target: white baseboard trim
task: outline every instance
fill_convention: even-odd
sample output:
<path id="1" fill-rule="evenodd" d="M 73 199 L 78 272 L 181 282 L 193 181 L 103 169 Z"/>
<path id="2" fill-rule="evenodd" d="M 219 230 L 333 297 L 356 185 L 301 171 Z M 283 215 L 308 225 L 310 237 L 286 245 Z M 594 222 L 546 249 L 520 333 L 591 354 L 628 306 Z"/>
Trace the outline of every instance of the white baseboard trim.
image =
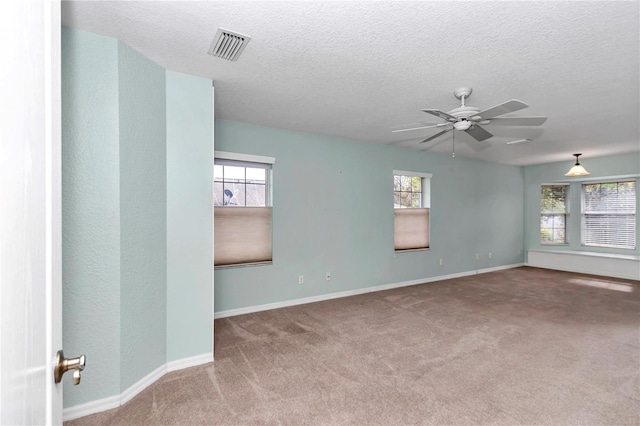
<path id="1" fill-rule="evenodd" d="M 167 373 L 208 363 L 213 362 L 214 358 L 213 353 L 211 352 L 191 357 L 172 361 L 162 365 L 135 383 L 120 394 L 78 405 L 70 407 L 64 408 L 63 413 L 63 421 L 67 421 L 115 408 L 119 407 L 132 399 Z"/>
<path id="2" fill-rule="evenodd" d="M 63 409 L 63 421 L 69 421 L 89 415 L 119 407 L 121 405 L 120 400 L 120 395 L 115 395 L 109 397 L 69 407 Z"/>
<path id="3" fill-rule="evenodd" d="M 164 364 L 159 367 L 132 385 L 120 394 L 120 405 L 123 405 L 132 399 L 141 392 L 163 376 L 167 373 L 167 364 Z"/>
<path id="4" fill-rule="evenodd" d="M 170 372 L 192 367 L 209 363 L 214 361 L 214 356 L 213 352 L 212 352 L 192 357 L 177 360 L 166 363 L 167 368 L 167 372 Z"/>
<path id="5" fill-rule="evenodd" d="M 483 269 L 477 271 L 478 274 L 494 272 L 525 266 L 525 264 L 523 263 L 516 263 L 518 264 L 505 265 L 488 268 Z"/>
<path id="6" fill-rule="evenodd" d="M 478 270 L 468 271 L 452 274 L 426 278 L 382 285 L 327 294 L 279 302 L 221 311 L 214 314 L 214 319 L 224 318 L 275 309 L 329 300 L 339 298 L 403 287 L 463 277 L 502 270 L 516 268 L 524 265 L 524 262 L 515 264 L 505 265 Z"/>

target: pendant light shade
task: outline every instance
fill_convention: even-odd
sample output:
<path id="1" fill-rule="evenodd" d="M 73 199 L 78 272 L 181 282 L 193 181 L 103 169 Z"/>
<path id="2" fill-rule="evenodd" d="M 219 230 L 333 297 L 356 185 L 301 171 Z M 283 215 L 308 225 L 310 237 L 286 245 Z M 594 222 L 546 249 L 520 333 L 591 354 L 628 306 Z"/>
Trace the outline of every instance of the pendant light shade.
<path id="1" fill-rule="evenodd" d="M 576 163 L 571 168 L 565 175 L 566 176 L 574 177 L 579 176 L 585 176 L 591 174 L 579 163 L 578 159 L 580 155 L 583 155 L 579 153 L 577 154 L 573 154 L 576 158 Z"/>

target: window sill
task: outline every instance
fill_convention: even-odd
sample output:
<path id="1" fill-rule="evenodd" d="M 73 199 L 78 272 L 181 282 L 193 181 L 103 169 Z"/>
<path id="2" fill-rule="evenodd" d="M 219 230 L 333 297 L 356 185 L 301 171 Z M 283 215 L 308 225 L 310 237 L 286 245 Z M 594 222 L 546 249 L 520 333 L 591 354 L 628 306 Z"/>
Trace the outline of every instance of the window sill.
<path id="1" fill-rule="evenodd" d="M 429 251 L 430 249 L 430 247 L 426 247 L 427 248 L 404 249 L 400 250 L 394 250 L 395 253 L 399 253 L 414 252 L 425 251 Z"/>
<path id="2" fill-rule="evenodd" d="M 635 251 L 635 247 L 631 248 L 627 247 L 612 246 L 604 245 L 598 245 L 592 244 L 594 245 L 581 244 L 581 246 L 585 249 L 593 248 L 598 249 L 620 250 L 622 250 Z"/>
<path id="3" fill-rule="evenodd" d="M 254 267 L 271 265 L 274 263 L 271 261 L 267 261 L 265 262 L 245 263 L 241 264 L 225 265 L 214 266 L 214 270 L 233 269 L 247 267 Z"/>

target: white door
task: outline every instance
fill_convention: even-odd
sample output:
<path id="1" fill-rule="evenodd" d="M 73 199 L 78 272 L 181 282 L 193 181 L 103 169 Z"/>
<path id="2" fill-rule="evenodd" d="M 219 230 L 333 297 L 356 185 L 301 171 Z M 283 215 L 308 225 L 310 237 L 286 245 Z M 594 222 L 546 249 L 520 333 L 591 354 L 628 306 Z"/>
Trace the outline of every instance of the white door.
<path id="1" fill-rule="evenodd" d="M 53 378 L 53 363 L 55 354 L 61 345 L 61 319 L 60 120 L 60 2 L 47 0 L 3 0 L 0 4 L 1 51 L 0 72 L 0 382 L 0 424 L 60 424 L 62 420 L 62 384 L 55 384 Z"/>

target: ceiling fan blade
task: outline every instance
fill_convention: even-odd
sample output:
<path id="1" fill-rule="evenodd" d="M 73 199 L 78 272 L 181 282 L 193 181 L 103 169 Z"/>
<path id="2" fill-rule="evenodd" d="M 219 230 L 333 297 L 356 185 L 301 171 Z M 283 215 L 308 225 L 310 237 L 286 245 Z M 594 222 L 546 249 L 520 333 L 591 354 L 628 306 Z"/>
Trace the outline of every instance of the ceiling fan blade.
<path id="1" fill-rule="evenodd" d="M 431 109 L 423 109 L 422 111 L 436 116 L 441 118 L 450 122 L 455 122 L 459 120 L 455 117 L 449 114 L 439 110 Z"/>
<path id="2" fill-rule="evenodd" d="M 438 124 L 421 126 L 417 127 L 406 128 L 400 129 L 392 130 L 392 133 L 404 132 L 431 128 L 447 126 L 446 125 L 450 123 L 440 123 Z"/>
<path id="3" fill-rule="evenodd" d="M 482 120 L 489 119 L 505 114 L 523 109 L 528 107 L 528 105 L 520 101 L 514 99 L 481 111 L 473 116 L 480 116 Z"/>
<path id="4" fill-rule="evenodd" d="M 435 139 L 440 136 L 452 130 L 454 128 L 450 128 L 442 131 L 420 142 L 421 143 L 425 143 Z"/>
<path id="5" fill-rule="evenodd" d="M 500 117 L 492 118 L 489 124 L 495 125 L 508 126 L 537 126 L 541 125 L 547 121 L 547 117 L 541 116 L 531 117 Z"/>
<path id="6" fill-rule="evenodd" d="M 487 139 L 492 137 L 493 135 L 481 127 L 477 125 L 474 125 L 467 129 L 466 132 L 467 133 L 474 138 L 479 141 L 483 141 Z"/>

